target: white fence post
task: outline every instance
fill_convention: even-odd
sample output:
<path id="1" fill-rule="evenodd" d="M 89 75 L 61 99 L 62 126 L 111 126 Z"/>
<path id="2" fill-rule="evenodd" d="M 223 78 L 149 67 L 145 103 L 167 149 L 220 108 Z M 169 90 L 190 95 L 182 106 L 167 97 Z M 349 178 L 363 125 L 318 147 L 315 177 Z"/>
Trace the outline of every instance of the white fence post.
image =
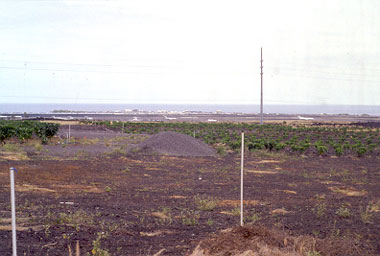
<path id="1" fill-rule="evenodd" d="M 243 218 L 243 183 L 244 185 L 243 181 L 244 157 L 244 133 L 242 133 L 241 150 L 241 191 L 240 214 L 240 225 L 242 226 L 244 225 Z"/>
<path id="2" fill-rule="evenodd" d="M 10 169 L 10 175 L 11 199 L 11 206 L 12 224 L 12 244 L 13 256 L 17 256 L 16 234 L 16 220 L 15 201 L 15 193 L 14 176 L 14 172 L 16 169 L 12 167 Z"/>
<path id="3" fill-rule="evenodd" d="M 69 123 L 68 137 L 68 143 L 70 143 L 70 139 L 71 133 L 70 135 L 71 131 L 71 126 Z"/>

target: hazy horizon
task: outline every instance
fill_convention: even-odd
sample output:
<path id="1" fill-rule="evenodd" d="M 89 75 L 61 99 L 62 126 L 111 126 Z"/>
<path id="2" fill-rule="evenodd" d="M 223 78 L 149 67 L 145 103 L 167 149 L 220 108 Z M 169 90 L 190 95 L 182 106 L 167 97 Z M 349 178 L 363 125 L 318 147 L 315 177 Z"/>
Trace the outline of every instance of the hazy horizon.
<path id="1" fill-rule="evenodd" d="M 47 113 L 56 110 L 65 110 L 89 112 L 118 111 L 122 111 L 128 109 L 136 109 L 144 111 L 160 111 L 164 110 L 171 111 L 193 111 L 212 112 L 221 111 L 227 113 L 253 113 L 258 114 L 260 111 L 260 105 L 256 104 L 85 104 L 81 103 L 77 104 L 59 104 L 37 103 L 16 104 L 12 103 L 4 104 L 0 104 L 0 113 Z M 325 105 L 264 105 L 264 113 L 279 114 L 342 114 L 359 115 L 366 114 L 374 116 L 380 116 L 380 106 Z"/>

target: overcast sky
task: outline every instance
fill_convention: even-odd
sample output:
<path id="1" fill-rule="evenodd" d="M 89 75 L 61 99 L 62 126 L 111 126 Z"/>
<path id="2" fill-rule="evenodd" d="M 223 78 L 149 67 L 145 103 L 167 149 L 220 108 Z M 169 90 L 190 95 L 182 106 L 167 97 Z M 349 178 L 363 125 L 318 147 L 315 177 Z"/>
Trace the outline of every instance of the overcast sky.
<path id="1" fill-rule="evenodd" d="M 264 1 L 222 0 L 134 0 L 107 1 L 85 0 L 45 0 L 39 1 L 1 0 L 0 8 L 0 103 L 221 103 L 258 104 L 260 100 L 260 47 L 263 47 L 264 71 L 264 101 L 269 104 L 333 104 L 380 105 L 380 0 L 268 0 Z"/>

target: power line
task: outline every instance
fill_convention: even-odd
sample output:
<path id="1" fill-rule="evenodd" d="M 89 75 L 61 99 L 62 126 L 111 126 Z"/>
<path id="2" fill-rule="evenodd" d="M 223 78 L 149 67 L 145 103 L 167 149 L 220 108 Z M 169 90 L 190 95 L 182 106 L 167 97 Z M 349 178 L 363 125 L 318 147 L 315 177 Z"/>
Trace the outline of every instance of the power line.
<path id="1" fill-rule="evenodd" d="M 24 70 L 29 71 L 29 70 L 36 71 L 43 71 L 62 72 L 66 72 L 85 73 L 105 73 L 124 74 L 161 74 L 158 72 L 150 72 L 142 71 L 144 72 L 130 71 L 115 71 L 95 70 L 83 70 L 63 69 L 59 69 L 43 68 L 39 68 L 19 67 L 14 67 L 4 66 L 0 66 L 0 69 L 20 70 Z"/>
<path id="2" fill-rule="evenodd" d="M 364 76 L 368 77 L 371 76 L 375 76 L 378 77 L 378 75 L 376 76 L 376 75 L 358 74 L 352 73 L 334 72 L 329 71 L 311 70 L 303 69 L 288 67 L 281 67 L 277 66 L 277 67 L 272 66 L 268 66 L 268 68 L 280 70 L 284 70 L 294 72 L 300 72 L 313 73 L 317 73 L 334 75 L 338 75 L 357 76 Z M 379 70 L 380 72 L 380 69 Z"/>
<path id="3" fill-rule="evenodd" d="M 25 61 L 15 60 L 6 60 L 2 59 L 4 60 L 0 60 L 0 62 L 6 62 L 10 63 L 14 62 L 17 63 L 29 64 L 42 64 L 55 65 L 59 65 L 76 66 L 99 66 L 103 67 L 106 66 L 106 67 L 110 66 L 114 66 L 115 65 L 103 64 L 94 64 L 78 63 L 74 63 L 56 62 L 49 62 L 35 61 L 23 60 Z"/>
<path id="4" fill-rule="evenodd" d="M 124 99 L 120 99 L 112 98 L 114 99 L 106 98 L 85 98 L 67 97 L 54 97 L 48 96 L 50 97 L 38 96 L 25 96 L 7 95 L 2 95 L 0 98 L 18 98 L 37 99 L 45 99 L 64 100 L 87 100 L 106 101 L 118 101 L 125 102 L 129 100 Z"/>
<path id="5" fill-rule="evenodd" d="M 92 64 L 84 63 L 77 63 L 57 62 L 50 62 L 36 61 L 22 60 L 24 61 L 18 60 L 1 60 L 0 58 L 0 62 L 6 62 L 10 63 L 14 62 L 18 63 L 22 63 L 25 65 L 35 64 L 54 65 L 74 66 L 80 66 L 99 67 L 129 67 L 148 68 L 166 68 L 171 66 L 165 65 L 140 65 L 122 64 L 118 65 L 110 64 L 96 64 L 90 63 Z"/>
<path id="6" fill-rule="evenodd" d="M 351 78 L 353 79 L 347 78 L 329 77 L 325 77 L 321 76 L 317 77 L 316 76 L 298 75 L 290 75 L 278 74 L 274 76 L 278 76 L 292 77 L 305 78 L 313 79 L 330 80 L 334 80 L 352 82 L 359 82 L 376 83 L 380 83 L 380 80 L 368 80 Z"/>

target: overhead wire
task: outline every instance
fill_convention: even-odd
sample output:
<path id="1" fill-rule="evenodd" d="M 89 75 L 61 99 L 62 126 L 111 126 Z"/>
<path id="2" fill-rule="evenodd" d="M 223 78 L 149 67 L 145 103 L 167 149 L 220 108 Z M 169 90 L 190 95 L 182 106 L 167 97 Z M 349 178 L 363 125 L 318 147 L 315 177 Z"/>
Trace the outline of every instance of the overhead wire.
<path id="1" fill-rule="evenodd" d="M 161 74 L 158 72 L 149 72 L 143 71 L 145 72 L 137 71 L 116 71 L 96 70 L 84 70 L 64 69 L 60 69 L 44 68 L 40 68 L 20 67 L 16 67 L 4 66 L 0 66 L 0 69 L 20 70 L 24 70 L 41 71 L 45 71 L 62 72 L 66 72 L 85 73 L 105 73 L 124 74 Z"/>

